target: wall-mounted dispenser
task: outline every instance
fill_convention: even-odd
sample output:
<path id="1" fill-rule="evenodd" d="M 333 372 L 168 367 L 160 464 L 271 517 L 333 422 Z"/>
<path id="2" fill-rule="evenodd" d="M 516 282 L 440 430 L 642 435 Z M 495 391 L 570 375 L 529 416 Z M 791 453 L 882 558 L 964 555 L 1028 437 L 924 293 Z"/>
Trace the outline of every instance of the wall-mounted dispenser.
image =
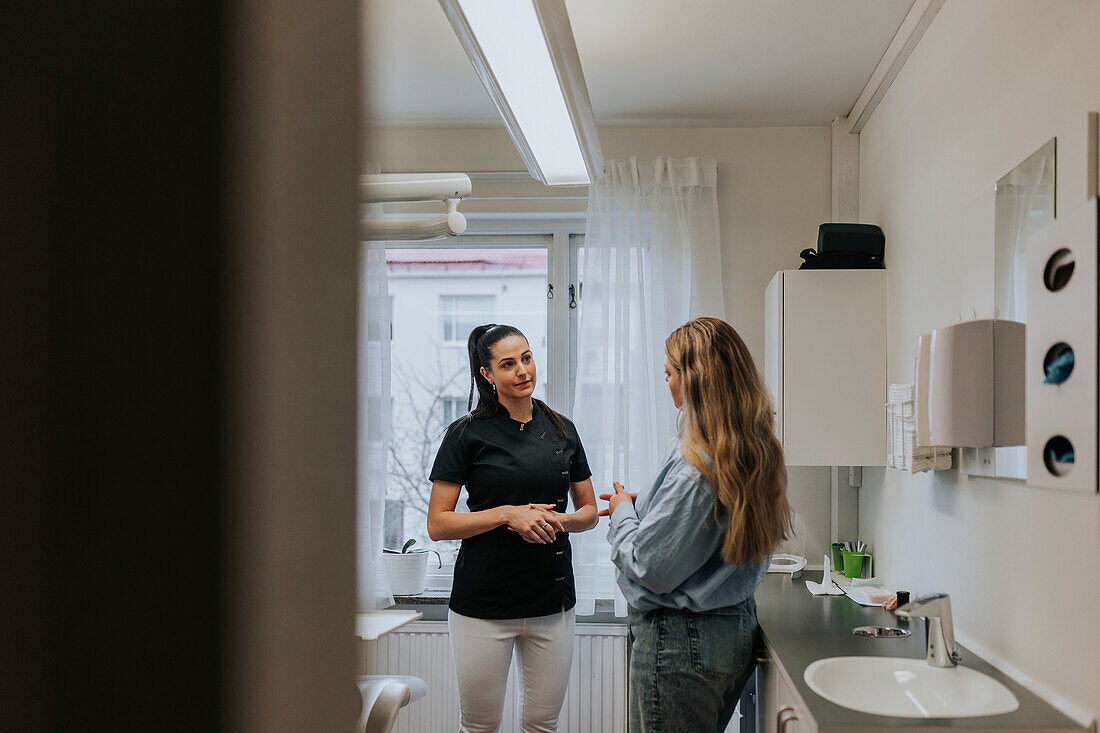
<path id="1" fill-rule="evenodd" d="M 1027 276 L 1029 319 L 1026 355 L 1027 425 L 1028 464 L 1027 481 L 1028 486 L 1097 492 L 1097 429 L 1098 413 L 1097 390 L 1097 327 L 1098 295 L 1097 291 L 1098 206 L 1094 197 L 1071 212 L 1058 214 L 1058 219 L 1029 238 L 1027 256 Z"/>
<path id="2" fill-rule="evenodd" d="M 927 444 L 937 446 L 976 447 L 1022 445 L 1025 439 L 1024 414 L 1024 377 L 1025 325 L 1014 321 L 985 319 L 959 323 L 933 331 L 927 342 Z M 918 344 L 917 384 L 921 383 L 921 348 Z M 918 417 L 926 405 L 917 405 Z M 922 438 L 918 421 L 918 441 Z"/>
<path id="3" fill-rule="evenodd" d="M 928 401 L 930 357 L 930 352 L 932 333 L 920 335 L 918 340 L 917 355 L 915 367 L 914 396 L 914 416 L 916 436 L 917 446 L 932 446 L 929 428 Z"/>

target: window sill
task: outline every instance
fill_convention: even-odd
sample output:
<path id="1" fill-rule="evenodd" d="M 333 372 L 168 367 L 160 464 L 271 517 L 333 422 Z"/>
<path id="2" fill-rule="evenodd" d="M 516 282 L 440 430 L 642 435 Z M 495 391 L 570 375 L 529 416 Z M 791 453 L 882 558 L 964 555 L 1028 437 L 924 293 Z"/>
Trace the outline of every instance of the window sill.
<path id="1" fill-rule="evenodd" d="M 446 590 L 426 590 L 420 594 L 412 595 L 394 595 L 395 605 L 404 606 L 437 605 L 448 606 L 450 595 L 450 589 Z"/>
<path id="2" fill-rule="evenodd" d="M 413 610 L 421 612 L 423 621 L 446 621 L 449 601 L 449 590 L 428 590 L 423 593 L 412 596 L 394 596 L 394 609 Z M 595 604 L 595 614 L 588 616 L 578 616 L 576 621 L 583 624 L 592 623 L 604 623 L 625 625 L 626 617 L 618 617 L 614 615 L 614 601 L 610 599 L 596 599 Z"/>

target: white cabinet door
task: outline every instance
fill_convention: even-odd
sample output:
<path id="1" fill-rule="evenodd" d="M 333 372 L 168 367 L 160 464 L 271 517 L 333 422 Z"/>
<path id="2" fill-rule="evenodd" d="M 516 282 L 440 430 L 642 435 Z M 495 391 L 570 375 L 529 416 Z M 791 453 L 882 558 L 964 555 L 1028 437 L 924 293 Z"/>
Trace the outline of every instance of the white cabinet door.
<path id="1" fill-rule="evenodd" d="M 818 727 L 788 675 L 772 649 L 767 647 L 767 661 L 760 664 L 757 669 L 758 699 L 758 730 L 762 733 L 817 733 Z"/>
<path id="2" fill-rule="evenodd" d="M 776 402 L 778 431 L 783 443 L 788 465 L 884 465 L 886 452 L 886 357 L 885 270 L 878 270 L 778 271 L 765 292 L 765 378 Z"/>
<path id="3" fill-rule="evenodd" d="M 782 311 L 781 307 L 783 279 L 778 273 L 765 289 L 765 381 L 772 400 L 776 418 L 776 433 L 781 442 L 783 441 L 783 414 L 781 408 L 781 399 L 783 392 L 781 350 L 783 334 Z"/>

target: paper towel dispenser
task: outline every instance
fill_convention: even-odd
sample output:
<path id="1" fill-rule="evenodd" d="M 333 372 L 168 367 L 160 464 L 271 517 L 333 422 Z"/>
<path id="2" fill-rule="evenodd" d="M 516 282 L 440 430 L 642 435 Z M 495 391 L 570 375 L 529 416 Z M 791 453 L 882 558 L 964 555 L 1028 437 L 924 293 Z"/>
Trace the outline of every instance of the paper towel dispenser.
<path id="1" fill-rule="evenodd" d="M 985 319 L 960 323 L 933 331 L 927 342 L 927 438 L 931 446 L 979 447 L 1023 445 L 1025 441 L 1025 325 L 1014 321 Z M 925 406 L 917 405 L 918 416 Z M 918 355 L 918 370 L 922 367 Z"/>
<path id="2" fill-rule="evenodd" d="M 929 384 L 930 352 L 932 333 L 920 335 L 918 341 L 914 388 L 914 417 L 917 445 L 924 447 L 934 445 L 931 441 L 928 420 L 928 392 Z"/>

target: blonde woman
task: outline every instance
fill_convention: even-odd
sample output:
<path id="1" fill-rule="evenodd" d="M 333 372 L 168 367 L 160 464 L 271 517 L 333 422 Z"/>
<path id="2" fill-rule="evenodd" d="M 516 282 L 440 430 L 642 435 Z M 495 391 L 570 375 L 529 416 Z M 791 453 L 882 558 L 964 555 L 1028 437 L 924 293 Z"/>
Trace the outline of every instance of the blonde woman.
<path id="1" fill-rule="evenodd" d="M 774 435 L 772 407 L 761 378 L 745 344 L 733 328 L 719 319 L 698 318 L 675 330 L 666 341 L 665 376 L 673 402 L 680 411 L 679 441 L 647 492 L 632 495 L 616 482 L 614 495 L 608 495 L 611 524 L 609 535 L 618 582 L 628 602 L 632 650 L 629 674 L 629 728 L 632 733 L 667 731 L 724 731 L 754 663 L 753 647 L 757 627 L 754 593 L 766 572 L 773 549 L 789 532 L 792 513 L 785 494 L 786 480 L 782 447 Z"/>

